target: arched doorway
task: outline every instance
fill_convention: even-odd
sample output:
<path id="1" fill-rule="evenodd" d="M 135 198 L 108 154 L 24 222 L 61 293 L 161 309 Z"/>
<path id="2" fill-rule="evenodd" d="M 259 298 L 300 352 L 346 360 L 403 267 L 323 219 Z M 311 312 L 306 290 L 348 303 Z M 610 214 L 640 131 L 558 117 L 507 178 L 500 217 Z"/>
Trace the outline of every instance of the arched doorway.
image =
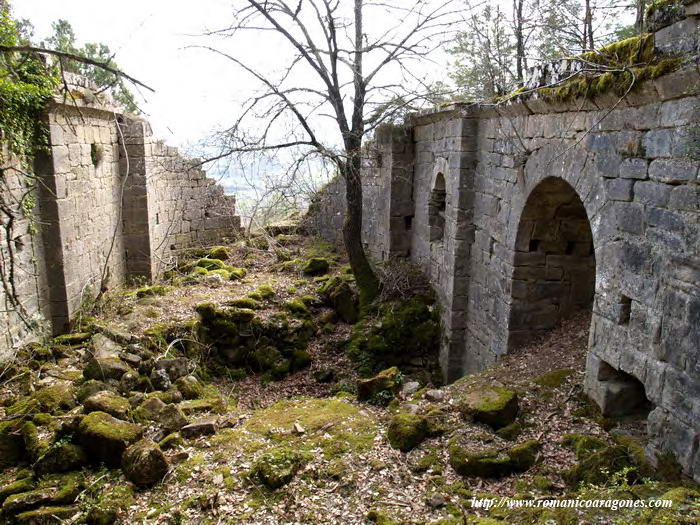
<path id="1" fill-rule="evenodd" d="M 595 290 L 595 257 L 591 228 L 583 203 L 572 186 L 561 178 L 549 177 L 540 182 L 533 190 L 526 201 L 518 227 L 515 246 L 508 342 L 509 351 L 552 329 L 562 320 L 581 310 L 591 308 Z"/>

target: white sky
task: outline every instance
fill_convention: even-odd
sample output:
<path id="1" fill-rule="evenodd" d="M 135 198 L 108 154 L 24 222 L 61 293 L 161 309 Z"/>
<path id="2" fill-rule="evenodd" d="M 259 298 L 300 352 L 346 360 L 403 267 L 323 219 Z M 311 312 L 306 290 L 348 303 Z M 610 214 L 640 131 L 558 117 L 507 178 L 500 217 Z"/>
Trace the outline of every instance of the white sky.
<path id="1" fill-rule="evenodd" d="M 234 118 L 236 97 L 240 100 L 245 90 L 240 76 L 230 64 L 206 51 L 186 48 L 200 40 L 195 36 L 230 19 L 230 0 L 210 0 L 195 2 L 188 0 L 123 0 L 119 3 L 91 0 L 14 0 L 13 5 L 15 17 L 30 19 L 36 28 L 35 39 L 42 39 L 51 33 L 51 23 L 61 18 L 68 20 L 74 28 L 79 44 L 86 42 L 102 42 L 109 46 L 123 70 L 156 90 L 155 95 L 144 91 L 146 103 L 142 105 L 158 136 L 176 146 L 185 146 L 207 136 L 214 127 Z"/>

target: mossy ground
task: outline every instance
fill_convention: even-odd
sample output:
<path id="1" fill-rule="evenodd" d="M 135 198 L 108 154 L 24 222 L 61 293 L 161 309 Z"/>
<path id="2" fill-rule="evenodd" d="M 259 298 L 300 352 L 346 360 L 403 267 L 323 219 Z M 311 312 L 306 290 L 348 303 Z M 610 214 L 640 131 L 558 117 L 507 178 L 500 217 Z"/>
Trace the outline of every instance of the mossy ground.
<path id="1" fill-rule="evenodd" d="M 93 464 L 80 472 L 83 495 L 75 505 L 94 523 L 108 523 L 115 516 L 123 523 L 367 523 L 368 512 L 379 523 L 426 524 L 500 523 L 513 524 L 577 523 L 577 518 L 593 523 L 617 520 L 621 523 L 680 523 L 697 515 L 694 493 L 676 483 L 644 482 L 626 472 L 610 481 L 594 476 L 576 486 L 567 482 L 568 473 L 593 451 L 617 446 L 638 470 L 639 447 L 605 431 L 599 418 L 579 396 L 587 334 L 587 320 L 576 320 L 542 342 L 506 359 L 502 365 L 443 388 L 444 401 L 427 401 L 425 392 L 434 387 L 425 376 L 417 376 L 423 388 L 410 395 L 398 395 L 388 407 L 356 400 L 358 373 L 345 352 L 355 329 L 337 318 L 337 313 L 308 299 L 319 297 L 318 287 L 334 277 L 352 282 L 342 271 L 342 259 L 328 256 L 327 250 L 300 246 L 290 241 L 284 245 L 293 258 L 327 257 L 331 262 L 331 278 L 305 277 L 301 269 L 280 269 L 276 253 L 257 248 L 226 246 L 226 266 L 248 268 L 247 276 L 212 289 L 203 282 L 204 272 L 188 283 L 173 284 L 183 274 L 173 275 L 166 294 L 139 298 L 126 294 L 106 306 L 93 321 L 125 334 L 145 335 L 149 352 L 167 357 L 186 355 L 203 361 L 207 355 L 198 344 L 183 342 L 196 334 L 196 305 L 208 302 L 216 308 L 236 308 L 246 316 L 260 317 L 267 323 L 313 321 L 315 328 L 306 350 L 311 363 L 269 383 L 255 370 L 198 367 L 182 389 L 191 392 L 178 405 L 190 419 L 213 417 L 221 424 L 217 434 L 190 441 L 174 433 L 161 444 L 173 467 L 165 481 L 149 489 L 134 491 L 125 481 L 118 468 L 107 470 Z M 658 512 L 591 510 L 579 516 L 566 509 L 501 509 L 488 512 L 471 508 L 471 497 L 490 493 L 495 497 L 549 497 L 566 498 L 656 497 L 668 492 L 678 501 L 674 508 Z M 36 410 L 30 416 L 39 437 L 58 428 L 62 421 L 46 412 L 66 414 L 74 399 L 101 385 L 75 377 L 65 395 L 34 395 L 21 377 L 35 378 L 45 369 L 67 365 L 50 347 L 35 369 L 0 388 L 1 412 L 21 401 Z M 518 392 L 519 410 L 513 424 L 497 430 L 478 421 L 464 420 L 456 402 L 469 392 L 490 387 Z M 515 469 L 496 479 L 461 476 L 450 463 L 450 444 L 503 451 L 503 460 Z M 260 482 L 254 467 L 260 458 L 274 459 L 280 450 L 299 458 L 295 473 L 276 489 Z M 404 415 L 420 428 L 420 436 L 402 451 L 391 446 L 389 435 L 394 417 Z M 44 481 L 18 469 L 31 466 L 26 456 L 22 465 L 0 472 L 0 498 L 13 482 L 29 479 L 21 489 L 33 489 Z M 0 423 L 0 446 L 11 455 L 24 421 Z M 296 298 L 310 310 L 309 318 L 293 319 L 284 303 Z M 426 304 L 406 318 L 432 317 L 433 311 Z M 566 432 L 582 435 L 586 439 L 562 441 Z M 248 297 L 260 307 L 251 310 L 247 301 L 227 305 Z M 148 397 L 173 397 L 171 392 L 144 394 Z M 60 343 L 62 355 L 71 355 L 65 340 Z M 433 506 L 427 502 L 443 497 L 444 504 Z M 196 253 L 182 265 L 209 254 Z M 363 325 L 365 335 L 376 335 L 369 325 Z"/>

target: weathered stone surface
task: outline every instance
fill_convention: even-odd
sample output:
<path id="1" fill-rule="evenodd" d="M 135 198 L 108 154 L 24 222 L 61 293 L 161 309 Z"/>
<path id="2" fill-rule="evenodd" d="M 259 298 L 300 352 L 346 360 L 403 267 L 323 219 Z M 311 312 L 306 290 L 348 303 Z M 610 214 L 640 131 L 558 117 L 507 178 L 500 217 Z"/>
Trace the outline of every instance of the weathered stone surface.
<path id="1" fill-rule="evenodd" d="M 112 467 L 119 466 L 122 454 L 128 445 L 136 441 L 141 437 L 143 430 L 139 425 L 120 420 L 104 412 L 93 412 L 84 417 L 78 428 L 80 442 L 91 461 L 105 464 Z"/>
<path id="2" fill-rule="evenodd" d="M 357 384 L 358 394 L 357 392 L 358 400 L 365 401 L 370 399 L 383 391 L 389 392 L 392 396 L 398 393 L 401 387 L 400 380 L 400 372 L 397 367 L 392 367 L 381 372 L 372 378 L 359 380 Z"/>
<path id="3" fill-rule="evenodd" d="M 130 367 L 120 359 L 116 357 L 107 357 L 105 358 L 94 358 L 89 361 L 83 370 L 83 374 L 86 379 L 91 379 L 103 381 L 109 379 L 120 380 L 123 374 L 132 371 Z"/>
<path id="4" fill-rule="evenodd" d="M 101 411 L 120 419 L 125 419 L 130 411 L 130 405 L 127 399 L 117 394 L 107 390 L 103 390 L 96 393 L 86 399 L 83 403 L 86 413 Z"/>
<path id="5" fill-rule="evenodd" d="M 497 429 L 512 423 L 515 419 L 519 410 L 517 393 L 500 387 L 490 387 L 486 386 L 467 393 L 458 401 L 460 411 L 467 417 L 472 417 L 475 421 L 485 423 Z"/>
<path id="6" fill-rule="evenodd" d="M 161 481 L 168 471 L 169 466 L 166 458 L 158 445 L 152 441 L 142 440 L 135 443 L 126 449 L 122 457 L 121 465 L 125 475 L 131 481 L 137 485 L 144 487 L 149 487 Z"/>
<path id="7" fill-rule="evenodd" d="M 175 381 L 179 378 L 188 375 L 194 368 L 192 361 L 186 358 L 175 358 L 171 359 L 162 359 L 155 362 L 155 369 L 160 370 L 165 370 L 167 373 L 171 381 Z"/>
<path id="8" fill-rule="evenodd" d="M 218 430 L 218 426 L 215 419 L 207 419 L 203 420 L 197 421 L 180 428 L 180 433 L 184 438 L 191 439 L 195 439 L 202 436 L 215 434 Z"/>

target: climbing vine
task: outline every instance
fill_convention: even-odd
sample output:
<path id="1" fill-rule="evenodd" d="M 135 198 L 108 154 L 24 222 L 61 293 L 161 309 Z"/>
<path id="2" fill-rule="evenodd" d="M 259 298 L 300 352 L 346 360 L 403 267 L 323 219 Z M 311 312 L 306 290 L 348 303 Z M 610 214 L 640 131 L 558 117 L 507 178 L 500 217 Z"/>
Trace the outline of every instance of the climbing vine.
<path id="1" fill-rule="evenodd" d="M 47 129 L 40 116 L 42 111 L 52 96 L 59 83 L 58 76 L 48 68 L 40 57 L 33 55 L 10 53 L 3 53 L 0 57 L 0 130 L 2 137 L 10 152 L 23 158 L 30 158 L 40 149 L 47 145 Z M 19 35 L 15 22 L 6 10 L 0 10 L 0 45 L 15 46 L 19 44 Z"/>

